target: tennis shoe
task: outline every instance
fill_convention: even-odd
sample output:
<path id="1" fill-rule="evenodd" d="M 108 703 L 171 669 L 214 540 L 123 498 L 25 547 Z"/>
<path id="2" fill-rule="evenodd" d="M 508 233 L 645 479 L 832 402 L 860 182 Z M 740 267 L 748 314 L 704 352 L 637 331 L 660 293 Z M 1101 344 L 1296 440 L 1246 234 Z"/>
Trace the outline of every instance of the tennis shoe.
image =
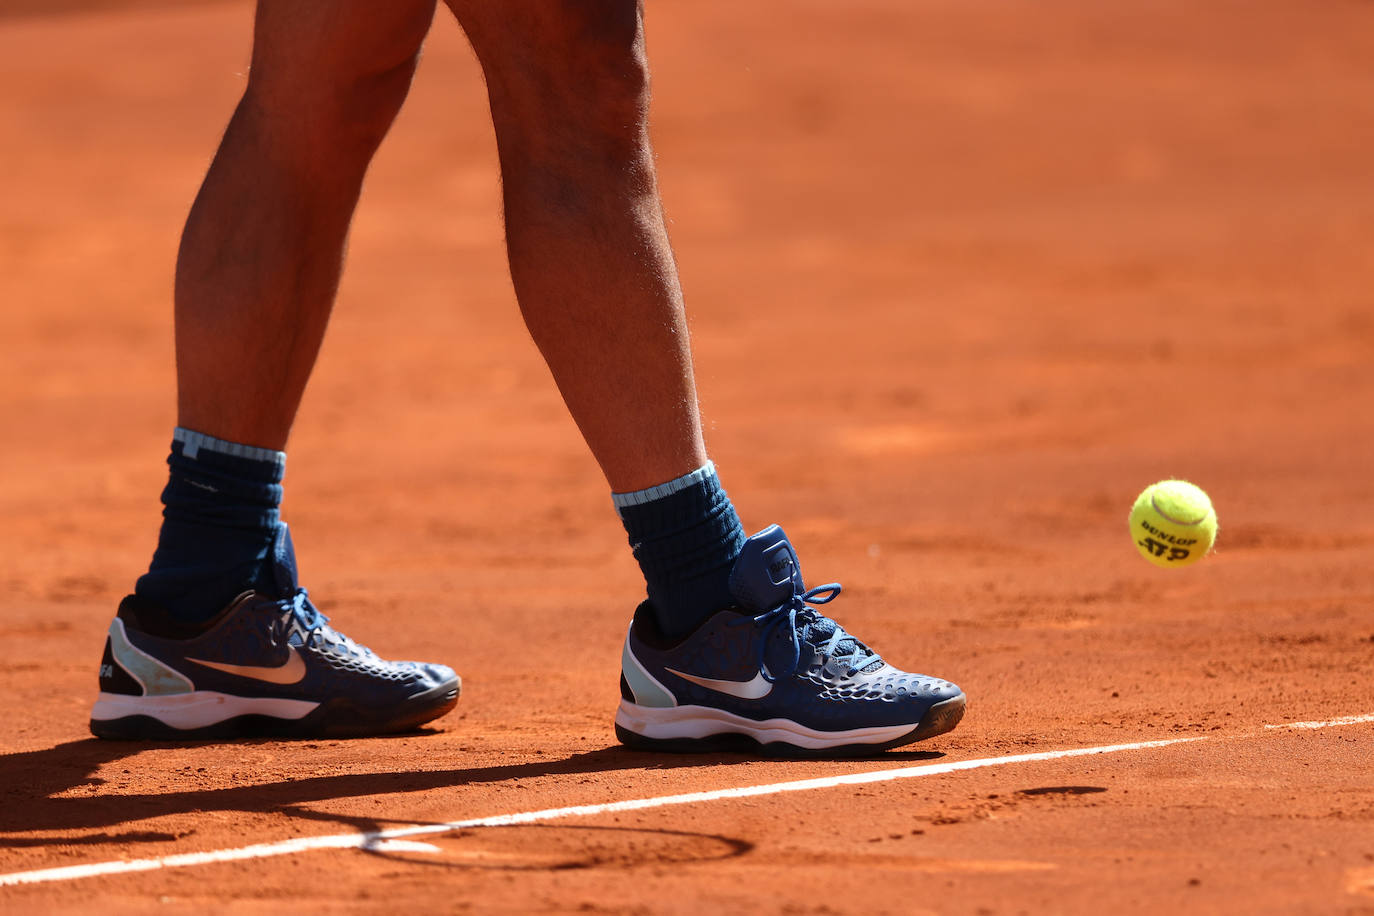
<path id="1" fill-rule="evenodd" d="M 124 598 L 110 627 L 99 671 L 100 691 L 91 714 L 90 729 L 98 738 L 180 740 L 213 738 L 363 736 L 407 731 L 444 714 L 456 705 L 461 682 L 451 668 L 435 664 L 386 661 L 333 628 L 299 585 L 289 530 L 282 524 L 273 551 L 277 595 L 243 592 L 210 622 L 195 628 L 170 617 L 164 610 L 133 595 Z"/>
<path id="2" fill-rule="evenodd" d="M 867 754 L 927 739 L 951 731 L 962 718 L 967 700 L 960 688 L 945 680 L 897 670 L 817 608 L 841 594 L 838 582 L 805 589 L 796 554 L 781 528 L 774 525 L 749 538 L 730 575 L 730 589 L 737 606 L 716 613 L 683 639 L 665 639 L 648 601 L 640 605 L 630 626 L 622 655 L 621 701 L 615 720 L 616 735 L 626 745 L 641 749 L 671 751 L 746 750 L 790 756 L 838 756 Z"/>

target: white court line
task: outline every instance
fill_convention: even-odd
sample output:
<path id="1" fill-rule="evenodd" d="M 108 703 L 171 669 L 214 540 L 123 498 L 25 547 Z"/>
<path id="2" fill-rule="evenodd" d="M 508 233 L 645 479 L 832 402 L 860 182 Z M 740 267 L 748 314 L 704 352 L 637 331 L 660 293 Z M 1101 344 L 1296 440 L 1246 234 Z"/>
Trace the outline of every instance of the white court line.
<path id="1" fill-rule="evenodd" d="M 1267 729 L 1315 729 L 1354 724 L 1361 724 L 1374 722 L 1374 714 L 1339 717 L 1335 719 L 1325 721 L 1297 722 L 1263 726 Z"/>
<path id="2" fill-rule="evenodd" d="M 654 808 L 907 779 L 999 766 L 1123 752 L 1212 740 L 1229 736 L 1191 736 L 1168 739 L 940 763 L 784 782 L 596 804 L 546 809 L 367 833 L 318 836 L 204 852 L 176 854 L 156 858 L 113 861 L 0 874 L 0 887 L 73 880 L 85 878 L 280 856 L 321 849 L 386 849 L 391 841 L 409 837 L 448 833 L 470 828 L 506 826 Z M 1374 722 L 1373 714 L 1343 717 L 1322 722 L 1302 722 L 1268 726 L 1264 728 L 1313 729 Z M 1249 734 L 1230 737 L 1256 737 Z"/>

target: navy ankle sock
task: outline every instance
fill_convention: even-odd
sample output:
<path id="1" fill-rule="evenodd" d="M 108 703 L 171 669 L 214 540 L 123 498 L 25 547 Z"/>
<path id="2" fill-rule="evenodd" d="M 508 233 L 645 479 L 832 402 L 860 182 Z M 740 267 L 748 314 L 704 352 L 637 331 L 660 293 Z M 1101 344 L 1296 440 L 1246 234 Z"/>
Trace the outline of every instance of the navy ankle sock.
<path id="1" fill-rule="evenodd" d="M 206 621 L 222 610 L 235 596 L 250 588 L 271 593 L 274 587 L 270 556 L 279 524 L 285 453 L 221 440 L 179 427 L 175 430 L 169 459 L 170 479 L 162 494 L 163 520 L 158 543 L 149 571 L 136 582 L 135 593 L 141 598 L 165 608 L 173 618 L 190 623 Z"/>
<path id="2" fill-rule="evenodd" d="M 687 634 L 715 612 L 735 603 L 729 589 L 729 576 L 747 538 L 735 510 L 721 486 L 713 464 L 708 462 L 704 467 L 665 484 L 639 491 L 613 494 L 613 500 L 629 536 L 629 541 L 646 580 L 648 597 L 662 631 L 671 638 Z"/>

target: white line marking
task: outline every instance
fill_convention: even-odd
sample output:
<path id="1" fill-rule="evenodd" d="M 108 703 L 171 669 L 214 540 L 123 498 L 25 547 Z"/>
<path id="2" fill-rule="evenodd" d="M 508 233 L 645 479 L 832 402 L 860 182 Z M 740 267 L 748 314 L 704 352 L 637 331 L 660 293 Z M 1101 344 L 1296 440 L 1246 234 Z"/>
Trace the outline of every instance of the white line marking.
<path id="1" fill-rule="evenodd" d="M 546 809 L 368 833 L 307 837 L 208 852 L 176 854 L 150 859 L 120 860 L 4 874 L 0 874 L 0 887 L 73 880 L 92 877 L 273 857 L 320 849 L 345 849 L 386 850 L 389 843 L 409 837 L 443 834 L 471 828 L 506 826 L 663 807 L 916 778 L 998 766 L 1149 749 L 1210 740 L 1220 736 L 1191 736 L 1168 739 L 940 763 L 784 782 L 596 804 Z M 1374 722 L 1374 714 L 1343 717 L 1322 722 L 1297 722 L 1264 727 L 1313 729 Z M 1246 738 L 1256 735 L 1228 736 Z"/>
<path id="2" fill-rule="evenodd" d="M 1374 722 L 1374 714 L 1369 715 L 1362 715 L 1346 716 L 1324 721 L 1296 722 L 1263 726 L 1267 729 L 1319 729 L 1354 724 L 1361 724 Z"/>

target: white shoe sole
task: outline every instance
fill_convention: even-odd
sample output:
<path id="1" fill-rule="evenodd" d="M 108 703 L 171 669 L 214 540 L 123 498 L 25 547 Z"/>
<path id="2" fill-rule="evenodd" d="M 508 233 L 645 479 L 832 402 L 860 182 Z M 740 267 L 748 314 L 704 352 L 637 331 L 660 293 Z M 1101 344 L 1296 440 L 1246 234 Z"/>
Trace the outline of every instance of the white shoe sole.
<path id="1" fill-rule="evenodd" d="M 867 745 L 883 745 L 899 741 L 921 728 L 921 722 L 833 731 L 815 730 L 784 718 L 774 718 L 756 721 L 715 708 L 690 705 L 658 708 L 641 706 L 622 699 L 615 718 L 617 727 L 652 742 L 695 741 L 729 735 L 747 736 L 762 745 L 781 744 L 812 751 Z M 946 726 L 919 736 L 926 737 L 952 729 L 962 715 L 964 698 L 960 695 L 931 708 L 949 707 L 940 718 L 941 724 L 957 710 L 957 716 Z"/>
<path id="2" fill-rule="evenodd" d="M 195 691 L 171 696 L 141 696 L 100 693 L 92 709 L 91 718 L 93 723 L 108 722 L 132 716 L 147 716 L 173 729 L 188 731 L 208 727 L 239 716 L 258 715 L 289 721 L 300 720 L 320 706 L 319 702 L 279 698 L 241 697 L 210 691 Z"/>

